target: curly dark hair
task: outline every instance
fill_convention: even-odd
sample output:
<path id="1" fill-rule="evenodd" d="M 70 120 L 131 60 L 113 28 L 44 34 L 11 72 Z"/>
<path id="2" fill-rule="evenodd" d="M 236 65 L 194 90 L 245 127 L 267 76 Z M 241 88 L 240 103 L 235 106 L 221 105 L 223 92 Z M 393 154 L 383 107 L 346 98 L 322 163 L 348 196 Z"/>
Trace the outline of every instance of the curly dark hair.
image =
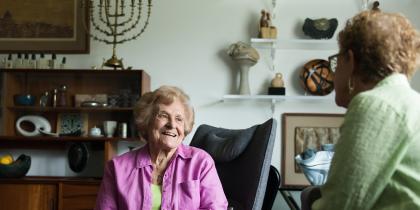
<path id="1" fill-rule="evenodd" d="M 409 20 L 400 14 L 375 11 L 364 11 L 347 21 L 345 28 L 339 33 L 338 38 L 340 48 L 340 52 L 345 52 L 352 49 L 358 67 L 359 73 L 363 82 L 377 82 L 389 75 L 395 72 L 405 74 L 408 78 L 412 77 L 419 62 L 420 46 L 420 40 L 418 31 L 412 25 Z"/>

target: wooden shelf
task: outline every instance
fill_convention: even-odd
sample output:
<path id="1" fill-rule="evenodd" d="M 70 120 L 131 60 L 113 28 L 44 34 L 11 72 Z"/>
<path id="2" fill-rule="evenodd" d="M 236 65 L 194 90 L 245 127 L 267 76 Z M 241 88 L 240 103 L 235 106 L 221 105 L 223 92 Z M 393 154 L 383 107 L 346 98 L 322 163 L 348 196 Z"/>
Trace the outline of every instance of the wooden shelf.
<path id="1" fill-rule="evenodd" d="M 272 48 L 277 49 L 294 50 L 292 49 L 299 50 L 337 50 L 338 48 L 338 44 L 336 40 L 330 40 L 332 39 L 327 40 L 305 39 L 269 39 L 251 38 L 251 42 L 254 47 L 263 49 L 266 48 L 270 49 Z"/>
<path id="2" fill-rule="evenodd" d="M 100 184 L 101 180 L 101 177 L 68 177 L 48 176 L 24 176 L 26 177 L 18 178 L 2 178 L 0 179 L 0 183 L 9 183 L 7 184 L 16 183 L 45 183 L 43 184 L 60 182 L 73 183 L 94 184 Z"/>
<path id="3" fill-rule="evenodd" d="M 67 137 L 69 136 L 63 137 L 54 137 L 40 136 L 34 137 L 14 136 L 0 136 L 0 142 L 19 142 L 17 141 L 24 142 L 103 142 L 107 141 L 111 142 L 122 141 L 137 141 L 140 139 L 136 138 L 122 138 L 114 137 L 110 138 L 106 137 Z"/>
<path id="4" fill-rule="evenodd" d="M 144 71 L 142 70 L 123 70 L 103 69 L 0 69 L 1 72 L 5 72 L 24 73 L 37 73 L 35 74 L 43 73 L 52 74 L 50 73 L 57 74 L 79 74 L 77 75 L 86 74 L 101 74 L 101 75 L 105 74 L 109 74 L 120 75 L 122 71 L 126 74 L 134 74 L 132 75 L 138 74 L 139 71 Z"/>
<path id="5" fill-rule="evenodd" d="M 11 110 L 17 111 L 34 112 L 132 112 L 134 108 L 130 107 L 49 107 L 29 106 L 8 106 L 7 108 Z"/>
<path id="6" fill-rule="evenodd" d="M 225 95 L 222 97 L 222 101 L 224 102 L 253 101 L 267 101 L 271 103 L 271 110 L 273 115 L 275 111 L 275 104 L 279 102 L 291 101 L 293 100 L 308 101 L 329 102 L 333 102 L 335 97 L 335 93 L 334 92 L 330 94 L 325 96 L 299 95 L 290 96 L 280 95 Z"/>
<path id="7" fill-rule="evenodd" d="M 39 155 L 45 152 L 47 157 L 49 152 L 66 152 L 71 144 L 82 142 L 89 146 L 89 150 L 96 151 L 95 165 L 103 165 L 116 155 L 122 142 L 131 144 L 139 140 L 134 131 L 133 108 L 136 99 L 140 98 L 143 94 L 150 91 L 150 77 L 144 70 L 103 70 L 81 69 L 0 69 L 2 85 L 0 92 L 2 99 L 0 105 L 1 120 L 0 125 L 0 149 L 5 150 L 14 150 L 19 149 L 28 150 L 27 155 L 35 154 Z M 117 137 L 111 138 L 104 137 L 66 136 L 59 137 L 45 136 L 28 137 L 20 135 L 15 126 L 18 119 L 30 115 L 42 116 L 50 124 L 52 133 L 63 132 L 62 128 L 68 128 L 71 132 L 75 130 L 87 133 L 92 127 L 99 127 L 103 130 L 103 121 L 115 121 L 119 123 L 127 123 L 127 133 L 129 138 L 121 138 Z M 40 107 L 37 102 L 34 106 L 15 106 L 14 99 L 15 94 L 30 94 L 36 97 L 39 102 L 39 97 L 49 91 L 48 105 L 52 104 L 52 91 L 62 86 L 66 85 L 66 107 Z M 114 96 L 119 104 L 124 104 L 124 107 L 75 107 L 75 95 L 97 95 Z M 88 176 L 98 176 L 98 173 L 88 170 L 82 171 L 84 178 L 80 179 L 83 186 L 84 180 L 89 182 Z M 26 131 L 32 131 L 35 126 L 28 121 L 20 124 Z M 70 117 L 65 118 L 67 113 L 80 114 L 79 119 L 76 114 L 74 120 Z M 49 171 L 39 171 L 31 174 L 50 174 Z M 72 177 L 73 173 L 65 173 Z M 33 150 L 43 151 L 38 153 Z"/>

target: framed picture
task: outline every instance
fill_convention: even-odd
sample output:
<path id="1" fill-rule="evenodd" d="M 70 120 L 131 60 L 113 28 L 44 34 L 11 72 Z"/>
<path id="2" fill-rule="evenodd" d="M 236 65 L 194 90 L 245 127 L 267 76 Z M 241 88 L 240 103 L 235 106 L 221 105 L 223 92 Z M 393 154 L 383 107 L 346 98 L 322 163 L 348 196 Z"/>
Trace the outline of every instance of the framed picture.
<path id="1" fill-rule="evenodd" d="M 88 26 L 87 17 L 87 10 L 81 7 L 81 1 L 77 0 L 1 0 L 0 7 L 0 53 L 58 53 L 89 53 L 89 43 Z"/>
<path id="2" fill-rule="evenodd" d="M 88 132 L 88 114 L 86 113 L 60 113 L 59 115 L 58 113 L 57 126 L 57 133 L 61 136 L 86 136 Z"/>
<path id="3" fill-rule="evenodd" d="M 294 158 L 305 150 L 309 148 L 320 150 L 322 144 L 335 144 L 339 137 L 339 128 L 343 122 L 345 116 L 341 114 L 329 114 L 307 113 L 284 113 L 282 116 L 282 159 L 281 163 L 282 183 L 282 188 L 289 189 L 301 189 L 310 185 L 305 176 L 298 166 Z"/>

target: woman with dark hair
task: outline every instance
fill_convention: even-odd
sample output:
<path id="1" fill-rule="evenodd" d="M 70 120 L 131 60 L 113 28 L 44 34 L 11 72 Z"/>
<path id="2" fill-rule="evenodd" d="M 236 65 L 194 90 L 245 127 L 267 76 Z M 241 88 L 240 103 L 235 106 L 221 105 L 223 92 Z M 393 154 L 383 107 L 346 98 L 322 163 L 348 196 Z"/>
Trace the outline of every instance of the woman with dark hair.
<path id="1" fill-rule="evenodd" d="M 227 209 L 227 201 L 212 158 L 203 150 L 181 144 L 185 137 L 191 132 L 194 122 L 194 112 L 187 95 L 177 87 L 163 86 L 158 89 L 142 96 L 135 108 L 134 113 L 138 131 L 141 137 L 147 144 L 138 150 L 132 151 L 115 158 L 108 162 L 106 166 L 95 209 L 100 210 L 150 210 L 165 209 L 169 210 L 216 209 Z"/>
<path id="2" fill-rule="evenodd" d="M 338 209 L 342 210 L 385 209 L 420 209 L 420 95 L 410 87 L 409 81 L 414 74 L 419 61 L 420 45 L 419 34 L 406 18 L 401 15 L 376 11 L 365 11 L 358 14 L 347 22 L 346 27 L 338 34 L 339 53 L 330 57 L 330 63 L 335 65 L 335 78 L 334 82 L 336 94 L 335 99 L 337 105 L 347 108 L 344 121 L 340 129 L 340 137 L 335 147 L 335 154 L 333 158 L 326 183 L 318 189 L 318 195 L 313 204 L 304 198 L 312 199 L 317 190 L 305 190 L 302 194 L 302 208 L 321 210 Z"/>

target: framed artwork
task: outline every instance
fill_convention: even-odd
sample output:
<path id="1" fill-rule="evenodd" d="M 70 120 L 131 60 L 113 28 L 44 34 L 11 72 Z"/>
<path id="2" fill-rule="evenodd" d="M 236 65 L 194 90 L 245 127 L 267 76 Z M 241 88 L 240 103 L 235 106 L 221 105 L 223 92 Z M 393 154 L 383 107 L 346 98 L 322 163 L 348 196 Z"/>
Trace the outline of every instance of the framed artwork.
<path id="1" fill-rule="evenodd" d="M 309 148 L 320 150 L 322 144 L 335 144 L 339 137 L 339 128 L 343 122 L 344 118 L 344 114 L 329 114 L 307 113 L 284 113 L 282 116 L 282 153 L 281 162 L 282 184 L 282 188 L 289 189 L 301 189 L 310 185 L 305 176 L 298 166 L 294 158 L 296 156 Z"/>
<path id="2" fill-rule="evenodd" d="M 57 133 L 62 136 L 86 136 L 88 132 L 88 117 L 87 113 L 60 113 L 59 115 L 58 113 L 57 126 Z"/>
<path id="3" fill-rule="evenodd" d="M 0 53 L 66 53 L 89 53 L 89 40 L 87 20 L 87 10 L 81 7 L 81 1 L 77 0 L 1 0 L 0 5 Z"/>

